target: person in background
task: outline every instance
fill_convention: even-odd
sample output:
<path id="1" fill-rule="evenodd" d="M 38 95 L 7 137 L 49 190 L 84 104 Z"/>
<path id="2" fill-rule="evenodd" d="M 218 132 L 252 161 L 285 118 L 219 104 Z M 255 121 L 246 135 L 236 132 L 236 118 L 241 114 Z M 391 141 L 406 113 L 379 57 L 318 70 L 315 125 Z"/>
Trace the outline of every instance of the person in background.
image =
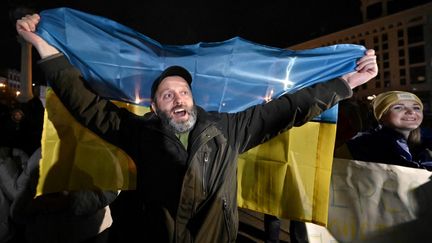
<path id="1" fill-rule="evenodd" d="M 352 95 L 352 89 L 368 81 L 377 75 L 378 69 L 374 50 L 368 50 L 363 57 L 359 59 L 355 70 L 340 77 L 308 87 L 291 94 L 286 94 L 263 105 L 257 105 L 237 113 L 208 112 L 195 104 L 191 89 L 192 77 L 189 71 L 179 66 L 167 67 L 152 84 L 151 93 L 151 111 L 143 116 L 138 116 L 117 106 L 87 89 L 80 71 L 69 63 L 64 55 L 34 32 L 40 20 L 40 15 L 34 14 L 18 20 L 16 26 L 18 34 L 37 49 L 42 59 L 39 63 L 50 85 L 54 91 L 75 118 L 103 139 L 123 149 L 134 161 L 137 167 L 137 189 L 131 192 L 136 200 L 122 206 L 135 209 L 129 219 L 121 238 L 122 242 L 235 242 L 238 230 L 237 185 L 237 163 L 238 155 L 270 139 L 294 126 L 300 126 L 309 121 L 341 100 L 348 98 Z"/>
<path id="2" fill-rule="evenodd" d="M 1 122 L 0 128 L 2 129 L 2 135 L 0 138 L 0 146 L 12 148 L 17 148 L 23 150 L 28 156 L 32 155 L 35 150 L 41 146 L 40 140 L 42 132 L 44 109 L 42 103 L 38 97 L 34 97 L 27 102 L 17 103 L 12 107 L 10 109 L 9 116 L 5 117 Z"/>
<path id="3" fill-rule="evenodd" d="M 26 116 L 23 111 L 20 107 L 12 107 L 9 112 L 9 116 L 4 120 L 1 141 L 1 146 L 12 148 L 19 148 L 23 150 L 27 147 L 26 135 L 29 134 L 29 128 Z"/>
<path id="4" fill-rule="evenodd" d="M 277 243 L 279 242 L 280 228 L 281 222 L 279 218 L 273 215 L 268 214 L 264 214 L 264 220 L 263 218 L 264 223 L 265 243 Z"/>
<path id="5" fill-rule="evenodd" d="M 112 221 L 109 205 L 117 196 L 117 191 L 84 190 L 53 193 L 35 197 L 39 174 L 39 162 L 41 158 L 40 148 L 43 124 L 44 107 L 36 92 L 35 96 L 24 102 L 13 101 L 9 102 L 0 101 L 1 105 L 0 124 L 1 131 L 0 136 L 0 243 L 108 243 L 109 237 L 109 231 Z"/>
<path id="6" fill-rule="evenodd" d="M 335 150 L 342 145 L 347 141 L 357 134 L 358 132 L 363 131 L 364 126 L 362 117 L 362 113 L 359 106 L 358 102 L 352 97 L 352 98 L 339 102 L 338 107 L 337 129 L 336 131 Z"/>
<path id="7" fill-rule="evenodd" d="M 277 217 L 273 215 L 264 214 L 264 223 L 265 243 L 280 243 L 280 236 L 281 220 Z M 304 221 L 289 220 L 289 235 L 290 243 L 307 243 L 309 242 L 306 224 Z"/>
<path id="8" fill-rule="evenodd" d="M 431 131 L 420 127 L 423 120 L 423 103 L 415 94 L 403 91 L 390 91 L 379 94 L 372 102 L 374 115 L 379 124 L 370 131 L 364 132 L 360 132 L 335 151 L 335 157 L 383 163 L 432 170 L 432 136 Z"/>
<path id="9" fill-rule="evenodd" d="M 0 220 L 0 239 L 8 243 L 108 243 L 109 237 L 109 231 L 112 221 L 108 205 L 117 197 L 117 192 L 111 191 L 83 190 L 45 194 L 35 198 L 37 184 L 39 176 L 39 163 L 41 156 L 41 151 L 39 147 L 29 158 L 24 152 L 18 149 L 12 149 L 9 156 L 4 151 L 0 157 L 0 208 L 5 217 Z"/>

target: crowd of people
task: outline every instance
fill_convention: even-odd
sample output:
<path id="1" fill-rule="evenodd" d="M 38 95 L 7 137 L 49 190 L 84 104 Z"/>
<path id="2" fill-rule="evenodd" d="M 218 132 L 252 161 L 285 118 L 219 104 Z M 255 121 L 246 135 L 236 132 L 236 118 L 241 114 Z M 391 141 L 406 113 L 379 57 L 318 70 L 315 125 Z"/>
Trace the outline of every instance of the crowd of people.
<path id="1" fill-rule="evenodd" d="M 38 178 L 43 114 L 44 109 L 38 97 L 9 107 L 2 107 L 1 115 L 0 174 L 0 242 L 71 242 L 75 243 L 158 242 L 235 242 L 238 230 L 236 159 L 238 155 L 295 126 L 300 126 L 340 102 L 340 130 L 335 154 L 359 160 L 389 163 L 432 170 L 432 136 L 428 130 L 420 128 L 423 118 L 423 104 L 415 94 L 399 91 L 390 91 L 378 95 L 373 102 L 371 108 L 376 121 L 368 123 L 377 126 L 367 132 L 360 117 L 352 123 L 341 116 L 351 116 L 345 105 L 355 105 L 349 99 L 353 93 L 353 89 L 369 81 L 377 75 L 378 69 L 374 50 L 367 50 L 359 60 L 355 71 L 334 79 L 308 87 L 291 94 L 286 94 L 263 105 L 257 105 L 240 112 L 231 114 L 205 111 L 193 102 L 192 77 L 189 71 L 179 66 L 168 67 L 154 82 L 151 91 L 151 111 L 141 118 L 96 95 L 86 88 L 79 70 L 72 65 L 60 51 L 34 33 L 40 19 L 38 14 L 25 16 L 17 21 L 17 33 L 35 47 L 41 58 L 39 64 L 48 82 L 66 107 L 78 121 L 105 140 L 123 149 L 136 162 L 138 177 L 137 189 L 133 191 L 66 191 L 34 197 Z M 268 242 L 278 242 L 280 224 L 276 218 L 266 214 Z M 293 222 L 301 232 L 296 242 L 308 242 L 304 224 Z M 195 185 L 196 178 L 206 178 L 204 189 Z M 202 161 L 211 161 L 206 171 L 202 167 Z"/>

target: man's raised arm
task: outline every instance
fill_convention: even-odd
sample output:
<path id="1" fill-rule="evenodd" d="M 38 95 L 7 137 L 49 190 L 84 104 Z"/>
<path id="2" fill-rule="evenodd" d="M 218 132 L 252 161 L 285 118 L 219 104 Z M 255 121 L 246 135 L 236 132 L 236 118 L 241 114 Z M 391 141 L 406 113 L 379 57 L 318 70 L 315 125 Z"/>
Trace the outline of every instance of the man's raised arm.
<path id="1" fill-rule="evenodd" d="M 49 44 L 43 39 L 36 34 L 35 35 L 36 28 L 40 20 L 40 16 L 37 14 L 28 15 L 16 21 L 16 29 L 18 34 L 24 38 L 24 39 L 35 47 L 42 59 L 59 53 L 59 51 L 53 46 Z"/>

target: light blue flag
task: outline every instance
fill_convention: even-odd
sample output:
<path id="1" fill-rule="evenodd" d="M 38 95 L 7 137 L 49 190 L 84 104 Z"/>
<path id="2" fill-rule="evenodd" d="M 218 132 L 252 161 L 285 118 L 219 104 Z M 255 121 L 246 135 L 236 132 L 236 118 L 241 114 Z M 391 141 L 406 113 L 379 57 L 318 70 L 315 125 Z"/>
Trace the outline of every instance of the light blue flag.
<path id="1" fill-rule="evenodd" d="M 222 42 L 200 43 L 189 45 L 163 45 L 134 30 L 109 19 L 66 8 L 58 8 L 41 12 L 41 21 L 36 32 L 43 38 L 62 51 L 75 66 L 79 68 L 93 90 L 105 98 L 149 106 L 151 84 L 166 67 L 173 65 L 183 66 L 191 72 L 193 78 L 192 87 L 196 103 L 205 109 L 211 111 L 236 112 L 289 92 L 293 92 L 304 87 L 340 76 L 354 70 L 356 60 L 364 55 L 365 47 L 358 45 L 342 44 L 306 50 L 296 51 L 265 46 L 236 37 Z M 337 106 L 314 119 L 327 122 L 337 122 Z"/>

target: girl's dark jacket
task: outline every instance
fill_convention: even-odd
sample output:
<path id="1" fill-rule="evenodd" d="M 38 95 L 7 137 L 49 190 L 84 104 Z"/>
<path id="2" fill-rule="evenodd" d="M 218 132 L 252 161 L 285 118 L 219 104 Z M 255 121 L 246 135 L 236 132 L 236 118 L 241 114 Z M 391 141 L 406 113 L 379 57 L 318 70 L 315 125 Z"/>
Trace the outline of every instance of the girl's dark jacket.
<path id="1" fill-rule="evenodd" d="M 41 60 L 40 65 L 50 85 L 66 107 L 77 120 L 104 139 L 126 151 L 136 163 L 138 174 L 137 193 L 129 192 L 123 193 L 134 199 L 125 202 L 129 204 L 119 208 L 123 217 L 117 218 L 113 211 L 114 225 L 119 226 L 112 231 L 129 230 L 121 237 L 135 236 L 144 242 L 234 242 L 238 231 L 237 192 L 237 161 L 238 155 L 295 126 L 300 126 L 334 105 L 339 101 L 351 96 L 352 92 L 346 82 L 340 79 L 336 79 L 303 89 L 293 94 L 287 94 L 266 104 L 254 106 L 238 113 L 227 113 L 207 112 L 198 106 L 197 123 L 189 135 L 188 149 L 184 147 L 175 134 L 162 126 L 158 117 L 153 113 L 148 113 L 143 116 L 138 116 L 124 109 L 118 108 L 109 101 L 97 96 L 86 88 L 79 71 L 71 65 L 62 54 Z"/>
<path id="2" fill-rule="evenodd" d="M 424 129 L 421 130 L 421 143 L 410 147 L 407 141 L 402 134 L 389 127 L 379 125 L 379 126 L 369 131 L 360 133 L 351 139 L 347 141 L 346 145 L 353 159 L 357 160 L 383 163 L 416 168 L 420 168 L 432 170 L 432 138 L 431 133 Z"/>

